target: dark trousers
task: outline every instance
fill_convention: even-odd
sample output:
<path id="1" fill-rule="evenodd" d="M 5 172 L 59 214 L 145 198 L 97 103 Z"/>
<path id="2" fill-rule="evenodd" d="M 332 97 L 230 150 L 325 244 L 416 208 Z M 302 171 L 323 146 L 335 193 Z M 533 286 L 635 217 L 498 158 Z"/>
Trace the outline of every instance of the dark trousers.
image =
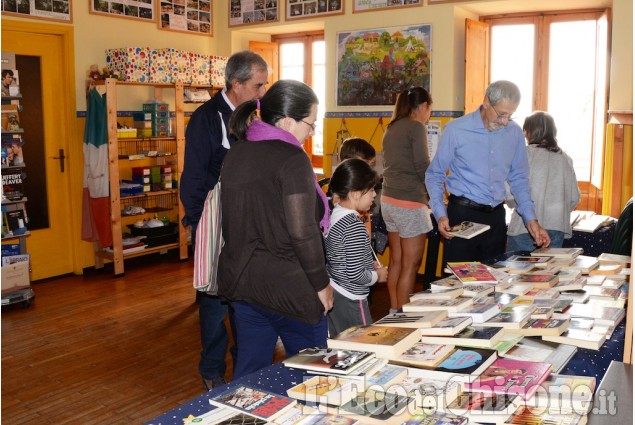
<path id="1" fill-rule="evenodd" d="M 228 311 L 228 307 L 226 303 L 221 302 L 220 297 L 208 295 L 200 292 L 197 297 L 199 304 L 199 313 L 200 331 L 202 350 L 199 365 L 199 372 L 202 377 L 206 379 L 211 379 L 217 377 L 224 377 L 226 368 L 225 358 L 228 341 L 228 335 L 224 321 Z"/>
<path id="2" fill-rule="evenodd" d="M 278 337 L 282 340 L 287 357 L 295 355 L 302 349 L 312 347 L 325 347 L 327 338 L 327 321 L 325 316 L 315 325 L 307 323 L 278 314 L 243 301 L 239 301 L 231 303 L 235 313 L 235 320 L 238 342 L 238 351 L 234 369 L 233 378 L 236 379 L 272 364 L 274 352 Z"/>
<path id="3" fill-rule="evenodd" d="M 470 221 L 492 226 L 489 230 L 471 239 L 466 239 L 455 237 L 450 240 L 445 240 L 444 247 L 444 263 L 451 262 L 476 261 L 483 262 L 505 253 L 506 235 L 507 229 L 505 221 L 505 210 L 502 206 L 491 212 L 478 211 L 470 207 L 457 204 L 450 201 L 447 209 L 450 226 L 453 226 L 464 221 Z"/>

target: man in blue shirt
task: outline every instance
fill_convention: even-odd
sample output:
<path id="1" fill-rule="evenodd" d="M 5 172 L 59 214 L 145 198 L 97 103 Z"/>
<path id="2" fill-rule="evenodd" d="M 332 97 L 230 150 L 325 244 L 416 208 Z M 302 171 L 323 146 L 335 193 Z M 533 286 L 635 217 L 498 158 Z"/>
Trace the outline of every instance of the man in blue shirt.
<path id="1" fill-rule="evenodd" d="M 541 227 L 536 218 L 528 181 L 528 162 L 524 137 L 520 126 L 513 121 L 512 116 L 520 103 L 520 91 L 514 83 L 501 80 L 493 83 L 487 88 L 482 105 L 475 111 L 448 123 L 445 127 L 440 145 L 426 173 L 426 186 L 429 193 L 431 207 L 438 224 L 439 233 L 446 239 L 444 250 L 445 261 L 484 261 L 505 252 L 506 233 L 505 212 L 503 202 L 506 198 L 505 180 L 507 181 L 518 204 L 517 210 L 524 220 L 537 246 L 549 246 L 550 240 L 547 231 Z M 463 221 L 470 221 L 491 225 L 490 230 L 471 239 L 454 238 L 450 233 L 451 227 Z M 445 188 L 450 193 L 447 209 L 444 203 Z"/>

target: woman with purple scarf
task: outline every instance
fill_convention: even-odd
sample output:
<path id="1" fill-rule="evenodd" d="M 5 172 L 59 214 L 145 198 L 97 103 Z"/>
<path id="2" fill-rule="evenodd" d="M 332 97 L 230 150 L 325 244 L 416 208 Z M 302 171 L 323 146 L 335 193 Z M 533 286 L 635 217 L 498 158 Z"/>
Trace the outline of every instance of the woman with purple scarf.
<path id="1" fill-rule="evenodd" d="M 309 159 L 301 145 L 314 132 L 318 100 L 311 88 L 303 83 L 291 80 L 281 80 L 272 85 L 260 101 L 247 101 L 234 110 L 230 123 L 230 131 L 238 140 L 226 155 L 221 174 L 222 227 L 225 244 L 221 252 L 218 275 L 220 296 L 231 302 L 234 308 L 238 350 L 233 377 L 238 378 L 271 364 L 278 337 L 283 341 L 287 357 L 294 355 L 304 348 L 326 345 L 327 331 L 326 314 L 333 304 L 333 295 L 325 265 L 322 234 L 329 222 L 328 202 L 318 184 Z"/>

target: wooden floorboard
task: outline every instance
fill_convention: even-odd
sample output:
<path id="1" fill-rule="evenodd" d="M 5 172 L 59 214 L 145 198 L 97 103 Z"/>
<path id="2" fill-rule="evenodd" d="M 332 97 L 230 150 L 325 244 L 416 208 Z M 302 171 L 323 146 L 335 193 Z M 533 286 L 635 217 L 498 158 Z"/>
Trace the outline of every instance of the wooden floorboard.
<path id="1" fill-rule="evenodd" d="M 200 349 L 198 310 L 192 286 L 192 261 L 181 261 L 171 253 L 163 256 L 156 255 L 126 262 L 125 276 L 115 278 L 111 271 L 90 272 L 82 276 L 69 276 L 32 284 L 36 297 L 29 309 L 18 305 L 2 307 L 1 326 L 2 341 L 1 422 L 5 425 L 34 424 L 141 424 L 204 392 L 197 369 Z M 389 303 L 385 285 L 376 285 L 371 296 L 371 311 L 375 320 L 387 313 Z M 282 358 L 283 349 L 279 343 L 276 352 L 276 361 Z M 231 378 L 231 359 L 228 354 L 227 380 Z"/>

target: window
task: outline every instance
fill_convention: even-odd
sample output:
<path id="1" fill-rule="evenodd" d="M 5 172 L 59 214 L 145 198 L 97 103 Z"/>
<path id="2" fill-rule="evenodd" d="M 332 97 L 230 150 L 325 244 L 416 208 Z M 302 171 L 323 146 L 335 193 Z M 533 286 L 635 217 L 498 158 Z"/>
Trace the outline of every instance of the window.
<path id="1" fill-rule="evenodd" d="M 517 112 L 518 123 L 522 126 L 525 117 L 533 111 L 543 110 L 548 112 L 554 117 L 558 131 L 558 144 L 572 157 L 578 181 L 591 182 L 597 187 L 601 187 L 603 144 L 606 111 L 607 53 L 608 25 L 603 24 L 606 15 L 604 11 L 574 13 L 558 12 L 506 17 L 492 17 L 482 19 L 491 25 L 490 81 L 505 79 L 513 81 L 519 85 L 523 96 Z"/>
<path id="2" fill-rule="evenodd" d="M 319 100 L 317 126 L 315 133 L 305 144 L 305 149 L 309 155 L 314 167 L 321 168 L 323 155 L 323 141 L 325 104 L 326 100 L 325 91 L 325 47 L 323 31 L 288 35 L 277 35 L 272 37 L 272 41 L 277 42 L 280 46 L 279 63 L 280 79 L 294 79 L 305 83 L 313 88 Z"/>

